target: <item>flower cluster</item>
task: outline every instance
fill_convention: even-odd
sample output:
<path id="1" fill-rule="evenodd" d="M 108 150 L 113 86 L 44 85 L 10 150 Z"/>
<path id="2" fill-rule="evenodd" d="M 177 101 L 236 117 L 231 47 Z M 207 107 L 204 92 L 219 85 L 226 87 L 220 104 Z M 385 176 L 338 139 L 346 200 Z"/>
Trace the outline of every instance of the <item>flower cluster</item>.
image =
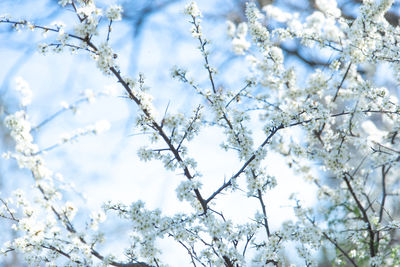
<path id="1" fill-rule="evenodd" d="M 25 111 L 19 111 L 7 116 L 4 120 L 5 126 L 11 130 L 10 134 L 16 142 L 16 151 L 25 155 L 30 155 L 38 151 L 37 145 L 33 144 L 33 138 L 30 133 L 31 129 L 31 123 L 26 119 L 27 115 L 26 115 Z M 24 165 L 20 167 L 25 167 Z"/>
<path id="2" fill-rule="evenodd" d="M 32 100 L 32 96 L 33 94 L 30 88 L 28 83 L 21 77 L 17 77 L 15 81 L 16 81 L 17 87 L 16 85 L 16 90 L 19 91 L 22 97 L 20 101 L 21 105 L 24 107 L 30 105 L 30 104 Z"/>
<path id="3" fill-rule="evenodd" d="M 193 190 L 195 189 L 199 189 L 201 186 L 201 182 L 197 180 L 188 180 L 180 183 L 176 190 L 178 199 L 181 201 L 184 200 L 191 201 L 195 200 L 195 196 L 193 194 Z"/>
<path id="4" fill-rule="evenodd" d="M 149 135 L 148 143 L 137 151 L 142 161 L 161 160 L 166 170 L 176 171 L 183 178 L 176 189 L 176 198 L 190 204 L 188 213 L 163 216 L 160 210 L 148 210 L 141 200 L 129 205 L 106 203 L 103 211 L 92 213 L 84 231 L 78 231 L 74 224 L 78 209 L 73 202 L 63 200 L 61 187 L 56 186 L 63 180 L 45 165 L 44 152 L 51 150 L 54 146 L 42 150 L 35 144 L 26 107 L 30 104 L 32 95 L 27 82 L 17 79 L 17 89 L 22 95 L 21 110 L 5 117 L 5 124 L 15 142 L 15 152 L 4 153 L 4 158 L 15 158 L 19 166 L 33 173 L 38 200 L 32 204 L 20 189 L 9 199 L 1 199 L 0 216 L 13 221 L 13 229 L 19 233 L 18 237 L 6 243 L 2 252 L 17 250 L 26 255 L 28 264 L 39 265 L 45 262 L 56 263 L 62 255 L 69 265 L 93 266 L 95 257 L 104 265 L 124 266 L 113 255 L 103 256 L 96 249 L 96 243 L 104 240 L 98 226 L 114 212 L 129 223 L 129 245 L 124 251 L 129 264 L 145 261 L 144 265 L 163 265 L 162 253 L 157 245 L 160 239 L 170 237 L 186 250 L 192 263 L 206 266 L 281 265 L 286 263 L 284 247 L 290 243 L 294 245 L 297 256 L 308 266 L 318 266 L 316 255 L 321 248 L 327 249 L 332 260 L 339 265 L 393 266 L 400 263 L 400 246 L 396 238 L 399 232 L 398 212 L 394 207 L 398 204 L 398 174 L 400 170 L 399 142 L 400 108 L 394 85 L 380 84 L 372 69 L 383 67 L 391 70 L 395 79 L 400 80 L 400 49 L 400 29 L 386 22 L 385 14 L 393 4 L 392 0 L 364 1 L 356 18 L 352 20 L 344 16 L 336 1 L 316 0 L 316 11 L 294 14 L 275 5 L 268 5 L 259 10 L 254 2 L 246 5 L 247 22 L 234 23 L 229 21 L 227 30 L 235 53 L 244 56 L 239 59 L 249 63 L 250 69 L 243 70 L 245 83 L 241 89 L 230 83 L 220 86 L 222 77 L 215 71 L 200 24 L 202 15 L 196 3 L 191 1 L 184 10 L 191 19 L 193 37 L 200 43 L 199 51 L 203 59 L 208 85 L 189 78 L 187 72 L 177 67 L 171 74 L 196 92 L 201 104 L 190 113 L 167 110 L 160 117 L 150 89 L 145 85 L 143 74 L 136 80 L 122 75 L 109 40 L 112 21 L 121 20 L 122 6 L 112 5 L 105 12 L 109 25 L 107 37 L 101 40 L 92 37 L 99 33 L 99 22 L 104 13 L 89 0 L 60 0 L 60 6 L 72 5 L 79 20 L 74 34 L 68 34 L 65 27 L 58 23 L 52 28 L 41 28 L 58 34 L 55 44 L 42 44 L 39 49 L 45 53 L 51 46 L 56 53 L 66 46 L 89 52 L 102 72 L 115 77 L 125 90 L 127 97 L 139 110 L 136 120 L 136 129 Z M 295 194 L 291 196 L 295 219 L 279 225 L 268 223 L 279 215 L 269 213 L 268 194 L 281 180 L 269 172 L 273 153 L 280 153 L 298 176 L 313 184 L 319 201 L 313 208 L 305 207 Z M 237 163 L 232 165 L 232 170 L 216 188 L 209 188 L 202 176 L 190 143 L 203 127 L 212 127 L 224 135 L 222 149 L 235 152 Z M 239 197 L 256 199 L 257 209 L 247 222 L 235 223 L 224 209 L 221 198 L 230 189 Z M 94 124 L 61 137 L 59 145 L 91 133 L 97 134 L 110 128 L 108 121 L 102 120 Z M 93 103 L 98 95 L 113 94 L 114 88 L 107 88 L 101 93 L 85 90 L 82 101 Z M 15 28 L 24 27 L 35 29 L 39 27 L 24 21 L 12 22 Z M 302 61 L 308 68 L 293 67 L 293 59 Z M 74 109 L 75 105 L 63 103 L 63 110 Z M 311 51 L 315 57 L 307 57 L 303 51 Z M 251 37 L 251 43 L 246 39 L 248 33 Z"/>
<path id="5" fill-rule="evenodd" d="M 83 38 L 90 38 L 90 37 L 98 34 L 97 30 L 98 28 L 98 24 L 102 14 L 102 10 L 96 7 L 94 3 L 90 1 L 87 1 L 87 4 L 85 3 L 77 9 L 77 13 L 79 17 L 80 15 L 81 20 L 79 24 L 75 25 L 74 30 L 75 33 L 79 36 Z M 82 45 L 86 46 L 88 44 L 82 43 Z"/>
<path id="6" fill-rule="evenodd" d="M 112 5 L 114 6 L 109 6 L 106 11 L 106 13 L 105 13 L 108 19 L 114 21 L 118 21 L 122 19 L 121 13 L 123 12 L 123 8 L 121 6 L 117 5 Z"/>
<path id="7" fill-rule="evenodd" d="M 97 67 L 105 74 L 111 74 L 110 68 L 115 66 L 115 55 L 113 51 L 107 42 L 103 42 L 98 48 L 98 50 L 94 56 L 93 56 L 97 64 Z"/>
<path id="8" fill-rule="evenodd" d="M 192 2 L 188 4 L 185 8 L 185 14 L 189 15 L 193 17 L 202 17 L 202 15 L 199 8 L 198 7 L 196 2 L 192 1 Z"/>
<path id="9" fill-rule="evenodd" d="M 70 224 L 77 212 L 76 206 L 71 202 L 62 203 L 61 188 L 70 189 L 68 185 L 62 182 L 62 178 L 59 174 L 55 174 L 48 168 L 44 159 L 39 153 L 39 147 L 35 144 L 31 132 L 31 125 L 25 111 L 18 111 L 7 116 L 4 122 L 15 142 L 15 152 L 9 152 L 4 155 L 6 158 L 13 157 L 21 168 L 29 169 L 35 181 L 35 186 L 38 190 L 27 195 L 21 190 L 15 191 L 13 197 L 1 201 L 0 216 L 13 221 L 12 229 L 20 234 L 11 241 L 6 242 L 1 250 L 2 254 L 15 250 L 23 254 L 27 263 L 31 265 L 39 265 L 44 262 L 56 262 L 63 255 L 54 251 L 69 251 L 69 263 L 79 263 L 92 264 L 92 251 L 89 245 L 76 232 Z M 104 128 L 104 123 L 100 123 L 92 129 L 99 131 Z M 24 89 L 28 88 L 27 84 L 23 83 Z"/>
<path id="10" fill-rule="evenodd" d="M 60 140 L 59 144 L 61 144 L 73 141 L 77 139 L 78 137 L 86 135 L 91 133 L 95 134 L 99 134 L 110 129 L 110 123 L 106 120 L 101 120 L 92 125 L 90 125 L 84 128 L 80 128 L 73 131 L 74 132 L 62 134 Z"/>
<path id="11" fill-rule="evenodd" d="M 232 22 L 228 21 L 228 35 L 233 38 L 232 40 L 232 44 L 233 50 L 236 54 L 243 55 L 245 50 L 246 52 L 250 47 L 250 43 L 246 40 L 247 30 L 248 32 L 247 25 L 247 24 L 243 22 L 238 25 L 236 29 L 236 27 Z"/>

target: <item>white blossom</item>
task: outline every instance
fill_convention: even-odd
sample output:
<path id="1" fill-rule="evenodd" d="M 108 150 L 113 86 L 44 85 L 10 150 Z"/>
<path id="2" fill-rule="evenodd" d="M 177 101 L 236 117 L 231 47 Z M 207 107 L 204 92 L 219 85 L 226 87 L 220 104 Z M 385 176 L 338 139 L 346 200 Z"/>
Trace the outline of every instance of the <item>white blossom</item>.
<path id="1" fill-rule="evenodd" d="M 285 22 L 289 20 L 293 17 L 292 14 L 282 11 L 281 9 L 276 7 L 273 5 L 267 5 L 262 8 L 265 12 L 267 16 L 267 18 L 273 19 L 280 22 Z"/>
<path id="2" fill-rule="evenodd" d="M 185 14 L 195 17 L 202 17 L 202 15 L 198 7 L 196 2 L 193 1 L 186 5 L 185 10 Z"/>
<path id="3" fill-rule="evenodd" d="M 227 26 L 227 33 L 229 37 L 233 38 L 235 35 L 236 31 L 236 27 L 234 23 L 232 21 L 229 20 L 226 22 Z"/>
<path id="4" fill-rule="evenodd" d="M 73 0 L 59 0 L 58 3 L 59 4 L 64 7 L 65 6 L 72 3 Z"/>
<path id="5" fill-rule="evenodd" d="M 106 120 L 101 120 L 97 122 L 96 122 L 95 126 L 94 131 L 96 134 L 99 134 L 110 129 L 110 123 Z"/>
<path id="6" fill-rule="evenodd" d="M 85 89 L 83 93 L 84 95 L 87 99 L 89 103 L 91 103 L 95 102 L 95 92 L 94 94 L 93 90 L 89 89 Z"/>
<path id="7" fill-rule="evenodd" d="M 75 141 L 78 137 L 83 136 L 90 134 L 100 134 L 110 129 L 110 123 L 106 120 L 101 120 L 92 125 L 89 125 L 84 128 L 79 128 L 69 133 L 64 133 L 60 135 L 60 139 L 59 144 L 61 144 Z"/>
<path id="8" fill-rule="evenodd" d="M 98 51 L 95 57 L 94 57 L 97 63 L 97 67 L 104 73 L 106 74 L 110 74 L 110 68 L 115 66 L 115 62 L 113 50 L 111 48 L 108 44 L 109 43 L 104 42 L 99 46 Z"/>
<path id="9" fill-rule="evenodd" d="M 250 43 L 243 38 L 235 38 L 232 40 L 232 44 L 233 50 L 236 54 L 243 55 L 244 53 L 244 51 L 248 50 L 250 46 Z"/>
<path id="10" fill-rule="evenodd" d="M 108 19 L 111 20 L 116 21 L 120 21 L 122 18 L 121 13 L 122 15 L 123 10 L 122 6 L 118 5 L 113 5 L 108 7 L 105 13 Z"/>
<path id="11" fill-rule="evenodd" d="M 21 100 L 21 104 L 23 107 L 27 106 L 31 103 L 33 94 L 28 83 L 21 77 L 18 77 L 15 79 L 16 83 L 16 90 L 20 93 L 22 97 Z"/>
<path id="12" fill-rule="evenodd" d="M 60 265 L 105 266 L 144 262 L 149 265 L 160 266 L 164 264 L 159 241 L 164 238 L 181 245 L 189 252 L 193 265 L 212 266 L 257 266 L 290 264 L 291 258 L 285 257 L 285 247 L 293 245 L 292 252 L 308 266 L 318 266 L 317 252 L 326 249 L 333 263 L 344 265 L 351 261 L 353 265 L 392 266 L 399 265 L 400 248 L 395 239 L 399 226 L 395 207 L 398 193 L 400 109 L 393 82 L 400 81 L 399 44 L 400 30 L 388 22 L 385 15 L 393 4 L 392 0 L 364 0 L 353 20 L 343 17 L 336 1 L 316 0 L 316 7 L 302 14 L 287 11 L 284 6 L 268 5 L 262 8 L 264 15 L 252 1 L 246 5 L 247 22 L 227 22 L 227 31 L 234 52 L 245 56 L 235 69 L 225 75 L 217 74 L 213 54 L 204 47 L 209 43 L 200 24 L 202 15 L 195 2 L 189 3 L 185 9 L 192 25 L 192 34 L 197 40 L 206 75 L 191 72 L 175 66 L 172 76 L 183 82 L 196 93 L 199 100 L 191 112 L 181 112 L 174 107 L 158 109 L 163 100 L 151 94 L 159 89 L 149 89 L 142 74 L 136 79 L 123 75 L 123 68 L 119 67 L 109 34 L 111 21 L 122 20 L 122 6 L 108 6 L 104 16 L 91 0 L 61 0 L 58 4 L 74 9 L 79 20 L 73 25 L 53 24 L 52 29 L 44 32 L 56 41 L 39 45 L 40 52 L 60 52 L 66 47 L 90 53 L 102 73 L 113 76 L 119 83 L 105 86 L 103 90 L 84 89 L 79 100 L 70 103 L 63 101 L 57 116 L 68 110 L 76 111 L 80 102 L 93 103 L 98 96 L 117 95 L 116 86 L 122 85 L 127 101 L 136 106 L 134 130 L 149 137 L 136 152 L 142 161 L 160 160 L 166 170 L 177 175 L 175 197 L 186 204 L 184 213 L 166 215 L 159 209 L 149 210 L 141 200 L 126 204 L 106 202 L 102 211 L 85 212 L 78 209 L 78 203 L 67 199 L 77 190 L 65 182 L 69 179 L 54 171 L 47 162 L 51 150 L 68 142 L 73 142 L 84 136 L 100 134 L 111 127 L 109 122 L 103 119 L 61 135 L 57 144 L 42 147 L 37 144 L 51 142 L 45 131 L 40 131 L 43 122 L 34 127 L 26 107 L 31 103 L 32 92 L 25 81 L 18 77 L 16 89 L 21 95 L 21 111 L 6 110 L 4 123 L 15 146 L 3 154 L 3 159 L 12 159 L 33 177 L 28 195 L 21 188 L 3 200 L 3 191 L 0 196 L 0 218 L 11 221 L 10 230 L 17 232 L 3 246 L 0 253 L 17 250 L 25 259 L 27 265 Z M 275 225 L 276 216 L 270 209 L 272 190 L 281 186 L 283 173 L 272 173 L 273 157 L 280 153 L 288 169 L 314 187 L 317 203 L 312 206 L 304 205 L 299 193 L 293 192 L 290 197 L 295 219 Z M 106 240 L 99 225 L 115 215 L 128 225 L 125 235 L 128 246 L 122 251 L 128 258 L 121 260 L 96 245 Z M 232 163 L 209 148 L 206 160 L 214 160 L 216 155 L 221 169 L 215 172 L 197 158 L 196 146 L 191 143 L 202 130 L 207 135 L 218 129 L 221 136 L 220 146 L 236 160 Z M 224 201 L 231 205 L 229 197 L 237 197 L 247 209 L 247 203 L 257 203 L 252 216 L 241 216 L 237 223 L 225 209 Z M 26 21 L 18 21 L 13 28 L 38 29 L 35 25 Z M 244 86 L 234 79 L 225 82 L 224 76 L 243 78 Z M 231 168 L 223 174 L 219 173 L 226 163 Z M 242 208 L 239 204 L 233 211 L 241 215 Z M 301 60 L 307 68 L 293 63 Z M 98 23 L 106 17 L 110 23 Z M 20 179 L 21 174 L 9 179 Z"/>
<path id="13" fill-rule="evenodd" d="M 321 11 L 322 11 L 328 15 L 332 16 L 336 18 L 340 16 L 341 14 L 341 12 L 339 8 L 337 8 L 337 4 L 336 0 L 316 0 L 316 4 Z"/>

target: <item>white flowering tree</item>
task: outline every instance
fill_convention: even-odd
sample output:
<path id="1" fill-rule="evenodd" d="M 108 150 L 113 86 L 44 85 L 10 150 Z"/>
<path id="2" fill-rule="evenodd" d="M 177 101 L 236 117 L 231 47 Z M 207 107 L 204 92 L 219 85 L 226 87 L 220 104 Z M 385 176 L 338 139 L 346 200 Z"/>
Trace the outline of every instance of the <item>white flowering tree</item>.
<path id="1" fill-rule="evenodd" d="M 400 149 L 399 144 L 400 108 L 396 97 L 400 80 L 400 27 L 391 25 L 384 17 L 393 4 L 393 0 L 364 0 L 355 19 L 344 17 L 334 0 L 316 0 L 318 10 L 305 17 L 268 5 L 259 9 L 253 2 L 246 5 L 247 21 L 237 24 L 228 21 L 228 32 L 234 52 L 242 57 L 244 62 L 239 69 L 246 77 L 240 87 L 224 86 L 223 76 L 213 65 L 213 56 L 209 49 L 209 42 L 202 32 L 202 13 L 193 1 L 184 8 L 191 25 L 191 32 L 203 61 L 207 84 L 196 80 L 189 70 L 174 66 L 171 75 L 193 91 L 193 110 L 182 113 L 166 110 L 154 104 L 152 94 L 141 74 L 136 78 L 127 76 L 117 62 L 121 56 L 109 44 L 114 23 L 122 19 L 122 7 L 115 5 L 101 9 L 91 0 L 63 0 L 58 3 L 76 17 L 76 24 L 70 27 L 60 23 L 48 26 L 4 16 L 0 18 L 0 25 L 46 33 L 54 40 L 39 45 L 39 51 L 44 54 L 69 50 L 74 53 L 71 57 L 91 56 L 100 71 L 119 86 L 128 103 L 137 107 L 136 130 L 149 136 L 148 143 L 136 152 L 143 161 L 161 161 L 165 169 L 174 173 L 179 181 L 174 198 L 188 204 L 188 211 L 168 216 L 157 210 L 146 209 L 144 202 L 120 203 L 104 196 L 103 210 L 87 216 L 75 217 L 81 208 L 74 203 L 75 190 L 62 175 L 52 170 L 46 159 L 55 148 L 90 134 L 98 134 L 111 127 L 107 121 L 102 120 L 62 136 L 54 145 L 41 147 L 35 139 L 42 126 L 65 111 L 74 110 L 80 102 L 91 101 L 100 96 L 110 94 L 110 90 L 96 92 L 85 91 L 84 98 L 73 104 L 64 103 L 61 111 L 39 124 L 32 124 L 28 110 L 32 94 L 27 83 L 19 78 L 16 88 L 22 96 L 19 110 L 6 114 L 4 121 L 15 144 L 15 148 L 3 154 L 3 158 L 16 161 L 19 167 L 30 171 L 32 190 L 17 189 L 11 194 L 2 193 L 0 200 L 0 217 L 9 224 L 14 234 L 1 247 L 1 256 L 17 252 L 30 265 L 73 266 L 167 266 L 160 240 L 169 239 L 178 245 L 176 255 L 184 254 L 179 260 L 183 266 L 283 266 L 291 264 L 285 255 L 285 246 L 293 245 L 292 253 L 299 258 L 292 263 L 304 266 L 318 266 L 320 250 L 326 250 L 330 261 L 336 266 L 400 266 L 399 221 L 399 173 Z M 268 193 L 281 181 L 280 177 L 271 175 L 269 157 L 273 152 L 283 155 L 288 167 L 294 169 L 296 174 L 315 186 L 318 203 L 306 208 L 296 194 L 292 195 L 295 218 L 272 229 L 270 222 L 280 215 L 269 213 Z M 211 128 L 220 130 L 224 137 L 220 147 L 237 157 L 237 162 L 224 177 L 205 177 L 207 172 L 199 167 L 191 143 L 202 133 Z M 280 49 L 293 40 L 327 57 L 320 69 L 315 63 L 303 73 L 284 58 L 290 51 Z M 103 225 L 118 216 L 128 227 L 129 244 L 123 249 L 123 254 L 105 246 L 107 240 Z M 252 218 L 243 218 L 239 223 L 226 215 L 229 205 L 220 200 L 231 194 L 251 203 L 257 211 Z M 393 82 L 382 87 L 375 77 L 366 73 L 366 68 L 378 68 Z M 279 21 L 277 28 L 266 25 L 266 19 Z M 222 181 L 217 186 L 212 180 Z"/>

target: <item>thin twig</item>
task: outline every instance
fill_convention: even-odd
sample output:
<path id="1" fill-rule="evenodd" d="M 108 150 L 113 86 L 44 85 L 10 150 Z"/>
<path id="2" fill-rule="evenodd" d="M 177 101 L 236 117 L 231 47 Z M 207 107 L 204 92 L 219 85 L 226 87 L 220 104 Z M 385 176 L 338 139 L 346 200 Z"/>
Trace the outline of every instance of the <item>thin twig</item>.
<path id="1" fill-rule="evenodd" d="M 232 185 L 232 181 L 242 174 L 250 163 L 256 158 L 256 154 L 253 154 L 242 166 L 230 179 L 218 188 L 215 192 L 211 194 L 211 196 L 206 199 L 206 203 L 208 203 L 212 200 L 220 193 L 226 188 Z M 282 124 L 281 126 L 275 128 L 271 130 L 270 134 L 268 136 L 264 141 L 259 147 L 259 149 L 262 149 L 278 131 L 279 130 L 283 128 Z"/>
<path id="2" fill-rule="evenodd" d="M 338 97 L 339 90 L 340 90 L 347 76 L 349 71 L 352 64 L 351 62 L 350 62 L 344 75 L 341 81 L 341 82 L 337 88 L 335 95 L 333 99 L 333 102 L 335 102 L 337 97 Z"/>

